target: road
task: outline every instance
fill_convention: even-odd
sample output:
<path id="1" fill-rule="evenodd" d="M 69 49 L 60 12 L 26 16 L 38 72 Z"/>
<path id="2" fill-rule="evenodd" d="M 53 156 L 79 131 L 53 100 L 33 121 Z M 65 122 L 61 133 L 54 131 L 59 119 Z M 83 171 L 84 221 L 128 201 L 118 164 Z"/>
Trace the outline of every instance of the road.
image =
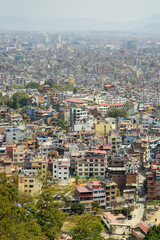
<path id="1" fill-rule="evenodd" d="M 130 220 L 126 220 L 125 224 L 126 223 L 130 223 L 134 228 L 136 225 L 136 224 L 142 221 L 143 221 L 144 208 L 145 202 L 145 197 L 140 197 L 139 196 L 136 206 L 138 207 L 132 212 L 133 218 Z M 145 191 L 144 190 L 144 186 L 143 188 L 145 177 L 145 172 L 143 171 L 142 170 L 139 174 L 139 184 L 138 191 L 140 196 L 143 195 L 144 195 Z"/>
<path id="2" fill-rule="evenodd" d="M 131 220 L 126 219 L 124 222 L 124 224 L 129 224 L 133 227 L 135 227 L 138 223 L 143 221 L 144 207 L 145 201 L 145 197 L 138 197 L 137 203 L 136 204 L 137 208 L 135 208 L 135 209 L 132 213 L 133 216 Z M 121 239 L 123 235 L 124 231 L 126 236 L 126 238 L 129 234 L 129 229 L 127 227 L 123 226 L 124 227 L 119 227 L 117 226 L 114 231 L 114 232 L 111 237 L 114 237 L 116 239 Z M 145 193 L 143 185 L 144 184 L 145 176 L 145 171 L 141 171 L 139 174 L 139 182 L 138 191 L 140 196 L 144 194 Z"/>

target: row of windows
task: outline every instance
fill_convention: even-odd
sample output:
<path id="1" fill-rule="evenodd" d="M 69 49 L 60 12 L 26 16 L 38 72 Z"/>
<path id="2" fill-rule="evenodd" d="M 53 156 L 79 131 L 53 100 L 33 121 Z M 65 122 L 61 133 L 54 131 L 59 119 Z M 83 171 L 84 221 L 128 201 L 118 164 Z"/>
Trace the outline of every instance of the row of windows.
<path id="1" fill-rule="evenodd" d="M 33 185 L 29 185 L 29 188 L 33 188 Z M 25 187 L 28 187 L 28 185 L 25 185 Z"/>
<path id="2" fill-rule="evenodd" d="M 100 176 L 104 176 L 104 173 L 94 173 L 95 176 L 102 175 Z M 79 176 L 85 175 L 89 175 L 88 174 L 84 173 L 79 173 Z"/>
<path id="3" fill-rule="evenodd" d="M 34 180 L 29 180 L 30 183 L 34 182 Z M 28 180 L 25 180 L 25 182 L 28 182 Z"/>
<path id="4" fill-rule="evenodd" d="M 86 167 L 90 166 L 94 166 L 92 165 L 97 166 L 104 166 L 104 164 L 79 164 L 79 167 L 86 166 Z"/>
<path id="5" fill-rule="evenodd" d="M 91 169 L 85 168 L 87 169 L 81 170 L 83 169 L 79 169 L 80 173 L 82 171 L 104 171 L 106 170 L 101 168 L 100 170 L 98 169 L 93 169 L 95 170 Z"/>

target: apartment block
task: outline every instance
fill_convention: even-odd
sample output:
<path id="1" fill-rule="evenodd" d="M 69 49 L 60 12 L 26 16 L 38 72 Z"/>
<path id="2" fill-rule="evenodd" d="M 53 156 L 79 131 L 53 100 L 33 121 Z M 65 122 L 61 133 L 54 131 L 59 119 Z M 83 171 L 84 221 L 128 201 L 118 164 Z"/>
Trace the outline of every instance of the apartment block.
<path id="1" fill-rule="evenodd" d="M 70 125 L 72 126 L 79 122 L 81 120 L 87 118 L 87 111 L 80 108 L 71 108 L 70 111 Z"/>
<path id="2" fill-rule="evenodd" d="M 83 204 L 86 210 L 86 211 L 90 211 L 92 209 L 93 197 L 93 190 L 88 188 L 87 186 L 77 186 L 75 190 L 75 194 L 81 204 Z"/>
<path id="3" fill-rule="evenodd" d="M 106 187 L 106 206 L 108 207 L 115 206 L 116 202 L 117 194 L 117 184 L 114 182 L 108 180 L 106 184 L 105 183 Z"/>
<path id="4" fill-rule="evenodd" d="M 37 178 L 38 174 L 38 172 L 39 171 L 31 169 L 33 170 L 23 170 L 23 171 L 19 173 L 18 180 L 18 190 L 21 192 L 27 193 L 32 195 L 36 195 L 41 193 L 41 183 L 39 179 Z"/>
<path id="5" fill-rule="evenodd" d="M 147 199 L 150 201 L 156 200 L 160 200 L 160 165 L 152 165 L 150 170 L 151 171 L 147 173 Z"/>
<path id="6" fill-rule="evenodd" d="M 26 137 L 26 130 L 22 130 L 19 128 L 6 128 L 5 132 L 6 138 L 6 142 L 10 144 L 11 144 L 15 141 L 19 141 L 24 138 Z"/>
<path id="7" fill-rule="evenodd" d="M 105 208 L 106 204 L 106 190 L 104 186 L 101 186 L 103 185 L 99 182 L 101 181 L 88 181 L 87 183 L 87 187 L 93 191 L 93 202 L 94 202 L 98 203 L 101 208 Z"/>
<path id="8" fill-rule="evenodd" d="M 66 182 L 66 183 L 71 181 L 70 174 L 70 159 L 66 158 L 58 158 L 54 160 L 53 161 L 53 168 L 52 172 L 53 176 L 53 179 L 56 179 L 60 181 L 61 182 Z"/>
<path id="9" fill-rule="evenodd" d="M 96 150 L 89 151 L 87 150 L 82 158 L 80 158 L 77 160 L 77 164 L 76 171 L 78 176 L 83 177 L 92 177 L 101 178 L 105 178 L 106 169 L 107 159 L 106 155 L 106 151 Z"/>

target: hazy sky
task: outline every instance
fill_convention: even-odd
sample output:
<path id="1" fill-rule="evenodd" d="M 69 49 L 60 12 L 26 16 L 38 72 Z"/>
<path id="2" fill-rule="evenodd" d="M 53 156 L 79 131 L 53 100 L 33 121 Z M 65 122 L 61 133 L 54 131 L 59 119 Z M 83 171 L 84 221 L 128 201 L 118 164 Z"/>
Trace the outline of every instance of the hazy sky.
<path id="1" fill-rule="evenodd" d="M 92 18 L 100 20 L 109 21 L 124 21 L 135 20 L 143 18 L 151 15 L 160 13 L 160 0 L 0 0 L 0 16 L 21 16 L 38 17 L 69 18 L 75 17 L 86 18 Z"/>

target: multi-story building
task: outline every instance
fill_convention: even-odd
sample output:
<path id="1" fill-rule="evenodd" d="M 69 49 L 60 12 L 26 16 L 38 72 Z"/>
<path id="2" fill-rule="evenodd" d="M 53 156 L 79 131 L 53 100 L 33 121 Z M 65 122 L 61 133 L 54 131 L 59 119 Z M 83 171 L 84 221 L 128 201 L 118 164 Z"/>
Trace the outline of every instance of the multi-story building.
<path id="1" fill-rule="evenodd" d="M 111 124 L 109 123 L 104 122 L 101 122 L 97 123 L 95 127 L 96 129 L 97 135 L 100 137 L 105 137 L 107 133 L 109 133 L 110 130 L 111 132 Z"/>
<path id="2" fill-rule="evenodd" d="M 80 120 L 88 118 L 87 117 L 87 111 L 80 108 L 71 108 L 70 111 L 70 125 L 72 126 L 79 122 Z"/>
<path id="3" fill-rule="evenodd" d="M 0 173 L 4 173 L 3 172 L 7 175 L 5 176 L 11 176 L 12 172 L 12 163 L 11 159 L 7 156 L 1 156 L 0 159 Z"/>
<path id="4" fill-rule="evenodd" d="M 23 130 L 19 128 L 6 128 L 5 132 L 6 138 L 6 142 L 10 144 L 11 144 L 15 141 L 19 141 L 24 138 L 26 137 L 26 130 Z"/>
<path id="5" fill-rule="evenodd" d="M 92 209 L 93 197 L 93 190 L 88 188 L 87 186 L 77 186 L 75 190 L 75 194 L 81 204 L 83 204 L 86 210 L 86 211 L 90 211 Z"/>
<path id="6" fill-rule="evenodd" d="M 111 132 L 113 133 L 109 133 L 108 136 L 108 144 L 111 145 L 112 145 L 112 152 L 115 153 L 116 153 L 116 152 L 118 148 L 122 142 L 122 140 L 121 135 L 120 137 L 117 133 Z"/>
<path id="7" fill-rule="evenodd" d="M 93 191 L 93 202 L 94 202 L 98 203 L 101 208 L 105 208 L 106 204 L 106 190 L 104 186 L 102 186 L 102 184 L 98 181 L 88 181 L 87 183 L 87 187 Z"/>
<path id="8" fill-rule="evenodd" d="M 147 173 L 147 199 L 150 201 L 156 200 L 160 200 L 160 165 L 152 165 L 150 170 L 151 171 Z"/>
<path id="9" fill-rule="evenodd" d="M 106 188 L 106 206 L 109 207 L 115 206 L 116 202 L 117 192 L 117 184 L 114 182 L 108 180 L 106 184 L 105 182 Z"/>
<path id="10" fill-rule="evenodd" d="M 32 195 L 36 195 L 41 193 L 41 183 L 39 179 L 37 178 L 38 176 L 38 171 L 36 170 L 31 169 L 29 170 L 23 170 L 20 174 L 19 172 L 18 183 L 18 190 L 21 192 L 28 193 Z"/>
<path id="11" fill-rule="evenodd" d="M 76 171 L 78 176 L 83 177 L 92 177 L 101 178 L 105 178 L 106 168 L 107 160 L 106 155 L 106 151 L 96 150 L 89 151 L 87 150 L 82 158 L 79 158 L 77 161 L 77 166 Z"/>
<path id="12" fill-rule="evenodd" d="M 23 166 L 24 159 L 25 155 L 25 146 L 23 145 L 17 145 L 17 147 L 14 147 L 13 150 L 13 158 L 12 158 L 14 163 L 20 165 L 18 166 Z"/>
<path id="13" fill-rule="evenodd" d="M 56 179 L 60 181 L 61 182 L 69 182 L 71 181 L 70 174 L 70 159 L 66 158 L 58 158 L 54 160 L 53 161 L 53 170 L 52 168 L 53 179 Z"/>
<path id="14" fill-rule="evenodd" d="M 39 174 L 40 174 L 43 179 L 46 178 L 48 169 L 48 159 L 43 156 L 39 156 L 41 157 L 37 157 L 32 160 L 30 160 L 30 168 L 34 170 L 37 170 Z"/>

